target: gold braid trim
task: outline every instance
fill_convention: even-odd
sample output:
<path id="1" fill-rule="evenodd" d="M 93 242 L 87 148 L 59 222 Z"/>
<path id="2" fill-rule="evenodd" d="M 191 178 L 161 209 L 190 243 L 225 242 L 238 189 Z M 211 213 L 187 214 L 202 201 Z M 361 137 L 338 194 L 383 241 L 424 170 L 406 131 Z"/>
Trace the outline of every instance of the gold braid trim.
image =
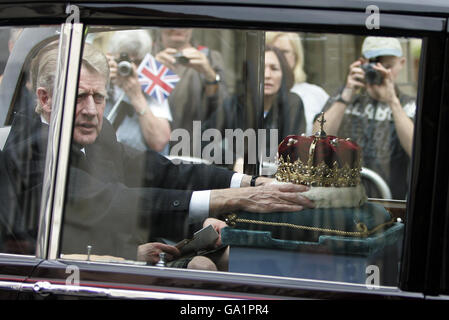
<path id="1" fill-rule="evenodd" d="M 392 219 L 382 224 L 381 224 L 370 230 L 369 231 L 365 223 L 360 222 L 356 224 L 356 228 L 361 231 L 353 231 L 353 232 L 334 229 L 297 225 L 289 223 L 266 221 L 238 218 L 236 214 L 229 214 L 225 220 L 228 225 L 235 228 L 236 223 L 243 223 L 275 226 L 292 228 L 297 229 L 324 233 L 344 236 L 357 237 L 366 237 L 376 232 L 381 229 L 394 223 L 396 220 Z"/>

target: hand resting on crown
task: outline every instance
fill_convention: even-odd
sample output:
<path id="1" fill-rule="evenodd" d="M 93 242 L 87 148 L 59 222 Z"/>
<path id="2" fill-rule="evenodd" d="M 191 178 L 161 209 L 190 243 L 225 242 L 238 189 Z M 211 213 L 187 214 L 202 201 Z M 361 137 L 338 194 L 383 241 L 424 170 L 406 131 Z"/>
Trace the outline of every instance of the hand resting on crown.
<path id="1" fill-rule="evenodd" d="M 214 190 L 211 191 L 210 200 L 210 216 L 216 216 L 223 213 L 227 213 L 240 210 L 245 211 L 262 213 L 277 212 L 292 212 L 314 207 L 314 203 L 301 194 L 309 189 L 309 187 L 302 185 L 289 184 L 280 185 L 272 184 L 263 185 L 255 187 Z"/>

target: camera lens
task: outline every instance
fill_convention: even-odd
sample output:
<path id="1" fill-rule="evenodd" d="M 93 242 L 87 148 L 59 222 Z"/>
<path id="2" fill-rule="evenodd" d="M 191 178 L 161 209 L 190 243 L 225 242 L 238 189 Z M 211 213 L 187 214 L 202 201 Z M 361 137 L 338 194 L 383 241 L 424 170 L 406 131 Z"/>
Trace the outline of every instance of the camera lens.
<path id="1" fill-rule="evenodd" d="M 368 63 L 361 66 L 365 73 L 365 82 L 368 84 L 374 84 L 378 85 L 382 84 L 383 80 L 383 78 L 382 74 L 372 67 L 376 64 L 372 63 Z"/>
<path id="2" fill-rule="evenodd" d="M 126 61 L 120 61 L 117 66 L 118 70 L 118 74 L 121 76 L 128 76 L 132 74 L 132 65 L 130 62 Z"/>
<path id="3" fill-rule="evenodd" d="M 128 53 L 124 52 L 121 52 L 118 60 L 116 60 L 117 64 L 117 71 L 120 76 L 128 76 L 132 74 L 133 70 L 132 64 L 130 59 Z"/>

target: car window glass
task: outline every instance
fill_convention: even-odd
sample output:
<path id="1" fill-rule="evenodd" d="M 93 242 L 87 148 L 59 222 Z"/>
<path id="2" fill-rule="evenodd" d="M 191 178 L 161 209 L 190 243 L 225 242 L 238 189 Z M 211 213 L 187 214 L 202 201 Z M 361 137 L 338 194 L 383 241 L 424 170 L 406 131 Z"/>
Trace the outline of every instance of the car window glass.
<path id="1" fill-rule="evenodd" d="M 57 37 L 57 27 L 44 26 L 31 28 L 27 27 L 4 28 L 0 29 L 2 42 L 1 51 L 1 84 L 0 88 L 2 102 L 1 111 L 0 146 L 1 152 L 0 175 L 1 181 L 0 252 L 7 253 L 34 255 L 37 237 L 43 177 L 46 153 L 47 133 L 39 131 L 44 125 L 40 116 L 43 104 L 36 99 L 36 83 L 33 84 L 31 73 L 33 59 L 39 51 L 40 47 Z M 47 104 L 51 102 L 51 93 L 52 83 L 46 86 L 51 90 L 46 93 L 48 97 Z M 53 76 L 57 66 L 53 64 L 52 68 Z"/>
<path id="2" fill-rule="evenodd" d="M 96 260 L 154 265 L 159 262 L 169 267 L 214 270 L 369 284 L 397 285 L 409 181 L 410 152 L 416 108 L 417 79 L 421 44 L 419 39 L 397 38 L 372 39 L 356 35 L 313 33 L 281 33 L 257 31 L 212 29 L 124 28 L 96 30 L 92 27 L 86 37 L 78 87 L 64 220 L 60 253 L 64 259 Z M 303 194 L 316 202 L 316 208 L 299 208 L 295 213 L 254 211 L 250 205 L 236 207 L 238 192 L 223 206 L 209 190 L 223 189 L 223 198 L 233 188 L 250 182 L 228 170 L 244 173 L 248 164 L 257 165 L 259 174 L 275 179 L 272 183 L 308 184 L 311 190 Z M 204 220 L 220 204 L 219 223 L 207 228 L 211 220 Z M 398 137 L 399 116 L 408 124 L 408 136 Z M 361 59 L 362 54 L 383 51 L 384 56 Z M 336 103 L 341 117 L 332 109 Z M 215 231 L 220 229 L 218 244 Z M 241 189 L 242 195 L 252 191 Z M 350 95 L 343 89 L 350 86 Z"/>

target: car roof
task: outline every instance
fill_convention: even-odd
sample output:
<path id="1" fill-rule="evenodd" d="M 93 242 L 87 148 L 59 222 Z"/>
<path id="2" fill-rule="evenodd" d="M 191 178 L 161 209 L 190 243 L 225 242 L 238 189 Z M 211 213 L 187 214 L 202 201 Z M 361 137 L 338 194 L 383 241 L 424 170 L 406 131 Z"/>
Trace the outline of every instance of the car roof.
<path id="1" fill-rule="evenodd" d="M 427 15 L 440 15 L 449 16 L 449 0 L 375 0 L 371 1 L 361 0 L 276 0 L 273 5 L 273 0 L 166 0 L 162 1 L 152 0 L 133 0 L 131 4 L 149 4 L 153 3 L 162 4 L 189 4 L 220 5 L 271 6 L 279 7 L 306 8 L 320 8 L 350 10 L 364 10 L 370 5 L 376 5 L 381 11 L 390 12 L 417 13 Z M 77 0 L 73 1 L 51 1 L 51 3 L 68 4 L 81 4 L 104 3 L 105 5 L 124 4 L 130 3 L 125 0 L 98 0 L 84 1 Z M 29 4 L 32 3 L 43 3 L 42 0 L 15 1 L 7 0 L 0 0 L 0 4 L 12 4 L 16 5 L 21 2 Z"/>

